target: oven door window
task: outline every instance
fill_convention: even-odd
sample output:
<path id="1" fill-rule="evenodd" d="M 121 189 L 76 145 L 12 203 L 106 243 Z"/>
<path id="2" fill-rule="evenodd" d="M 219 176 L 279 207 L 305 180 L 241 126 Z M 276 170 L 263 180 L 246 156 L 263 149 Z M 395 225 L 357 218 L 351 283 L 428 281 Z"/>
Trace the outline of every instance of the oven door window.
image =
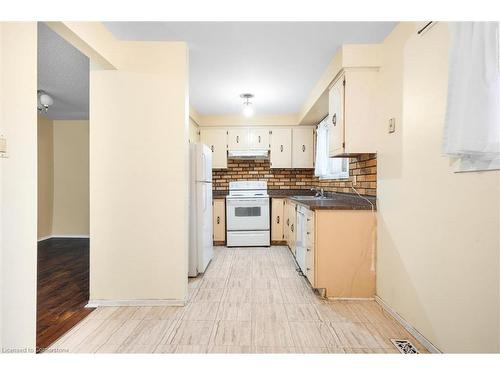
<path id="1" fill-rule="evenodd" d="M 261 216 L 261 207 L 235 207 L 235 213 L 234 213 L 236 217 L 257 217 Z"/>

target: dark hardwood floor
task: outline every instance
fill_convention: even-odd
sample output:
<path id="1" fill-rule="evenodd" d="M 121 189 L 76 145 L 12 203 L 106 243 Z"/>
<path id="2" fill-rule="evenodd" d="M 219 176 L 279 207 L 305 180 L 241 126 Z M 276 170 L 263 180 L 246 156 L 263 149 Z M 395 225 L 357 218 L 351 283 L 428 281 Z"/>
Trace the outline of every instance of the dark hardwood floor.
<path id="1" fill-rule="evenodd" d="M 84 308 L 89 298 L 89 239 L 82 239 L 52 238 L 38 243 L 37 299 L 37 349 L 42 351 L 89 314 L 93 310 Z"/>

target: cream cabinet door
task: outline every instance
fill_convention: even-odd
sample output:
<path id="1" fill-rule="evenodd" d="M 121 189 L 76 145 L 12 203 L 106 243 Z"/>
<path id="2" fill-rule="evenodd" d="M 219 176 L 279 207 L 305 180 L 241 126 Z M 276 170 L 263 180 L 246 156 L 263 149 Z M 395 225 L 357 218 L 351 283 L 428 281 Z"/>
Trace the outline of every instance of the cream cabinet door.
<path id="1" fill-rule="evenodd" d="M 270 168 L 292 168 L 291 144 L 292 146 L 292 133 L 291 129 L 272 129 L 270 136 Z"/>
<path id="2" fill-rule="evenodd" d="M 311 128 L 307 128 L 303 129 L 292 129 L 292 168 L 314 168 L 314 130 Z"/>
<path id="3" fill-rule="evenodd" d="M 218 129 L 200 128 L 200 141 L 208 146 L 212 151 L 212 168 L 227 168 L 227 134 L 225 129 Z"/>
<path id="4" fill-rule="evenodd" d="M 214 241 L 225 241 L 225 199 L 213 199 L 213 229 L 214 227 L 213 237 Z"/>
<path id="5" fill-rule="evenodd" d="M 283 217 L 284 211 L 284 199 L 276 198 L 272 198 L 272 206 L 271 208 L 272 212 L 271 235 L 271 241 L 283 241 L 284 237 Z"/>
<path id="6" fill-rule="evenodd" d="M 286 198 L 284 202 L 283 215 L 283 237 L 287 244 L 288 246 L 288 242 L 290 237 L 290 217 L 289 213 L 290 213 L 289 209 L 290 201 Z"/>
<path id="7" fill-rule="evenodd" d="M 305 241 L 306 252 L 305 265 L 306 269 L 305 271 L 305 275 L 310 282 L 311 286 L 315 287 L 315 227 L 314 223 L 315 219 L 315 215 L 313 211 L 308 210 L 306 214 L 306 223 L 305 228 L 306 232 Z"/>
<path id="8" fill-rule="evenodd" d="M 269 149 L 269 130 L 267 129 L 261 129 L 255 128 L 257 129 L 250 128 L 249 131 L 248 135 L 249 143 L 249 148 L 252 149 Z"/>
<path id="9" fill-rule="evenodd" d="M 295 257 L 296 249 L 296 204 L 292 202 L 289 202 L 288 210 L 289 228 L 289 233 L 288 244 L 292 253 L 293 253 Z"/>
<path id="10" fill-rule="evenodd" d="M 249 147 L 249 131 L 248 127 L 243 129 L 228 129 L 228 150 L 247 150 Z"/>
<path id="11" fill-rule="evenodd" d="M 344 79 L 344 75 L 338 79 L 329 92 L 329 114 L 328 119 L 330 127 L 329 136 L 329 151 L 330 157 L 343 154 L 344 152 L 344 137 L 345 133 L 344 114 Z"/>

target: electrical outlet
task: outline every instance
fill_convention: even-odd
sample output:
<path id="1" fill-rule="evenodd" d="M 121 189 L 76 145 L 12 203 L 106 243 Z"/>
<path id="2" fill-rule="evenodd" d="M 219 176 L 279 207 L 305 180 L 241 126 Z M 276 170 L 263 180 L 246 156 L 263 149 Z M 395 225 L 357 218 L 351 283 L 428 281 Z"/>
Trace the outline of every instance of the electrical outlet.
<path id="1" fill-rule="evenodd" d="M 394 133 L 395 131 L 395 118 L 390 118 L 389 121 L 388 133 L 391 134 L 389 133 Z"/>

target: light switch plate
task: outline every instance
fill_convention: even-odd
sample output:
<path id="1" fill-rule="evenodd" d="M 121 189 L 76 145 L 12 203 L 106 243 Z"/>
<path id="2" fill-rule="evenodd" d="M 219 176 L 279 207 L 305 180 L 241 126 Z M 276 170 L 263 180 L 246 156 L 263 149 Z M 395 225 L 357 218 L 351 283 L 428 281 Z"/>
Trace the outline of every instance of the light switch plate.
<path id="1" fill-rule="evenodd" d="M 388 133 L 391 134 L 389 133 L 394 133 L 395 131 L 395 118 L 391 118 L 390 120 L 389 118 L 389 122 Z"/>

